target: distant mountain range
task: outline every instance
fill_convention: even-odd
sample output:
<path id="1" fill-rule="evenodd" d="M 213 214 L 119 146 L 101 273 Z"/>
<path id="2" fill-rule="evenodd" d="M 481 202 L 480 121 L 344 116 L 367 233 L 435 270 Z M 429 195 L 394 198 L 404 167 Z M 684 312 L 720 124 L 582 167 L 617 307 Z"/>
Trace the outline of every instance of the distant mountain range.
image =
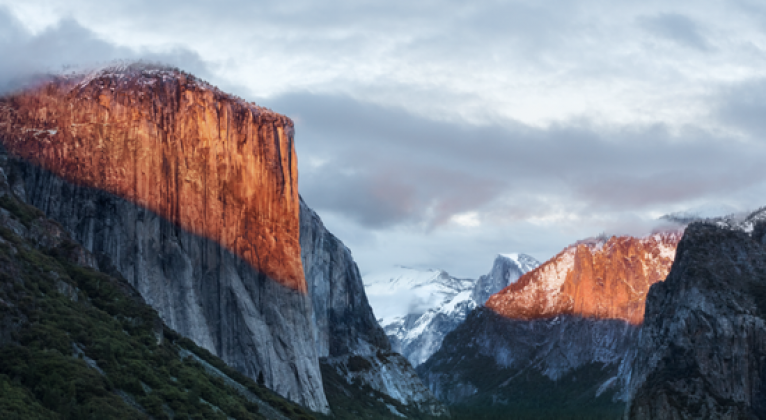
<path id="1" fill-rule="evenodd" d="M 422 270 L 404 267 L 398 267 L 385 271 L 364 276 L 365 288 L 374 312 L 392 344 L 392 349 L 402 354 L 415 366 L 424 362 L 439 349 L 445 336 L 463 322 L 471 311 L 478 306 L 483 305 L 487 298 L 515 281 L 525 273 L 540 264 L 533 258 L 524 254 L 500 254 L 496 258 L 490 272 L 476 280 L 454 278 L 442 270 Z"/>
<path id="2" fill-rule="evenodd" d="M 470 416 L 496 415 L 500 418 L 509 410 L 536 418 L 542 414 L 564 419 L 568 414 L 613 418 L 622 412 L 628 378 L 623 367 L 638 337 L 646 295 L 651 285 L 664 279 L 671 267 L 676 246 L 683 232 L 675 230 L 637 238 L 627 236 L 594 238 L 577 242 L 491 296 L 484 307 L 476 308 L 467 319 L 445 338 L 441 348 L 416 370 L 437 397 L 455 406 L 456 410 Z"/>
<path id="3" fill-rule="evenodd" d="M 683 221 L 685 231 L 663 231 L 642 238 L 626 237 L 598 238 L 577 242 L 491 297 L 484 307 L 476 307 L 462 323 L 445 337 L 439 350 L 416 370 L 439 399 L 448 403 L 457 418 L 506 419 L 511 412 L 518 419 L 621 419 L 640 420 L 674 418 L 766 419 L 766 261 L 766 208 L 750 213 Z"/>

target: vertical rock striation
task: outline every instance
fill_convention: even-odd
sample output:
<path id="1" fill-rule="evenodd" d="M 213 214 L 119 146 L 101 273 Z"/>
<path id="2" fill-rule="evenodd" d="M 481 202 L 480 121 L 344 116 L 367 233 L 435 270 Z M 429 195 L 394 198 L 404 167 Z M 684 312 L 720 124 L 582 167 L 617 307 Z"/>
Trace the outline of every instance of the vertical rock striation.
<path id="1" fill-rule="evenodd" d="M 675 419 L 698 418 L 735 419 L 766 419 L 766 251 L 766 211 L 762 210 L 753 214 L 743 222 L 731 223 L 725 220 L 691 223 L 678 247 L 677 256 L 666 281 L 652 286 L 647 298 L 645 319 L 633 360 L 626 419 Z"/>
<path id="2" fill-rule="evenodd" d="M 221 92 L 207 84 L 178 71 L 134 66 L 110 67 L 86 76 L 58 77 L 40 87 L 4 99 L 0 104 L 0 134 L 8 151 L 73 183 L 105 191 L 152 211 L 188 231 L 216 242 L 251 265 L 258 271 L 288 287 L 305 292 L 299 245 L 299 205 L 297 185 L 297 164 L 293 143 L 293 123 L 288 118 Z"/>
<path id="3" fill-rule="evenodd" d="M 313 410 L 328 412 L 315 343 L 311 301 L 307 291 L 300 256 L 300 204 L 297 191 L 297 167 L 292 141 L 292 123 L 287 118 L 226 95 L 192 77 L 173 70 L 135 65 L 107 68 L 87 76 L 60 77 L 33 90 L 0 101 L 0 138 L 12 157 L 8 170 L 16 193 L 60 223 L 91 252 L 100 257 L 101 270 L 118 270 L 160 314 L 167 324 L 254 379 L 262 374 L 267 387 Z"/>
<path id="4" fill-rule="evenodd" d="M 337 238 L 325 228 L 319 216 L 300 199 L 300 226 L 301 252 L 309 294 L 312 300 L 314 311 L 314 322 L 316 326 L 316 348 L 319 357 L 331 357 L 349 354 L 368 355 L 373 354 L 379 350 L 390 350 L 390 345 L 383 331 L 376 321 L 366 296 L 361 276 L 349 249 Z"/>

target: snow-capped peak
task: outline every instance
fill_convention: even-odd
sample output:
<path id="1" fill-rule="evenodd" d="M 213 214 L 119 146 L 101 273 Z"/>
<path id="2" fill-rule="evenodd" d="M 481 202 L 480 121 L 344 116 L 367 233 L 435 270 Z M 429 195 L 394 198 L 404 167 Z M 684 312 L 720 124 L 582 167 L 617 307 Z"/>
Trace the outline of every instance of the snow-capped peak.
<path id="1" fill-rule="evenodd" d="M 381 272 L 364 275 L 363 279 L 368 299 L 379 322 L 390 339 L 393 349 L 401 353 L 415 366 L 421 364 L 440 348 L 444 336 L 458 326 L 475 307 L 484 303 L 489 295 L 498 291 L 523 274 L 539 265 L 535 259 L 525 254 L 515 253 L 511 254 L 499 254 L 495 259 L 491 272 L 477 280 L 457 279 L 440 269 L 417 269 L 399 266 Z"/>

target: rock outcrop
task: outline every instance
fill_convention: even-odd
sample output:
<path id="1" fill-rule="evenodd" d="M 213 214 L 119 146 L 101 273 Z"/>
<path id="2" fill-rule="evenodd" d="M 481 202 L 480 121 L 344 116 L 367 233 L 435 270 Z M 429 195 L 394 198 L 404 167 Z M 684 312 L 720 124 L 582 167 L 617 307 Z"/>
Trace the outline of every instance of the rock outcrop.
<path id="1" fill-rule="evenodd" d="M 125 68 L 108 68 L 85 77 L 59 78 L 32 91 L 3 99 L 0 137 L 11 157 L 9 178 L 18 195 L 61 224 L 92 253 L 100 257 L 103 270 L 115 270 L 128 279 L 168 325 L 254 379 L 262 376 L 267 387 L 315 411 L 328 411 L 315 344 L 312 305 L 305 283 L 300 256 L 299 200 L 290 120 L 222 93 L 192 77 L 174 70 L 129 66 Z"/>
<path id="2" fill-rule="evenodd" d="M 631 368 L 628 407 L 625 414 L 628 419 L 675 419 L 698 418 L 735 419 L 766 419 L 766 251 L 766 211 L 761 210 L 742 220 L 727 219 L 693 223 L 688 228 L 678 247 L 677 255 L 666 281 L 652 286 L 647 297 L 644 323 Z"/>
<path id="3" fill-rule="evenodd" d="M 582 241 L 567 248 L 552 259 L 522 277 L 516 282 L 488 299 L 486 306 L 499 314 L 512 319 L 532 319 L 549 318 L 564 314 L 601 319 L 622 319 L 639 326 L 643 319 L 645 297 L 651 285 L 666 278 L 673 260 L 676 246 L 682 235 L 682 231 L 665 231 L 642 238 L 624 236 Z"/>
<path id="4" fill-rule="evenodd" d="M 349 249 L 336 237 L 326 229 L 318 215 L 301 200 L 300 205 L 300 234 L 302 257 L 309 294 L 312 299 L 316 329 L 315 345 L 318 357 L 335 357 L 349 354 L 364 355 L 374 354 L 379 350 L 390 351 L 390 345 L 383 331 L 376 321 L 366 296 L 361 276 Z"/>
<path id="5" fill-rule="evenodd" d="M 423 413 L 436 416 L 446 415 L 448 411 L 430 392 L 417 376 L 412 366 L 404 357 L 391 351 L 391 345 L 383 330 L 375 319 L 366 296 L 361 276 L 349 249 L 337 238 L 325 228 L 319 216 L 301 200 L 301 247 L 309 293 L 314 306 L 315 344 L 325 378 L 325 389 L 331 401 L 348 399 L 348 395 L 359 392 L 355 388 L 369 387 L 375 395 L 374 400 L 390 401 L 386 410 L 401 415 Z"/>
<path id="6" fill-rule="evenodd" d="M 489 273 L 480 277 L 476 282 L 472 296 L 473 300 L 479 305 L 484 305 L 491 296 L 499 292 L 515 282 L 524 274 L 538 267 L 540 264 L 537 260 L 530 256 L 525 254 L 499 254 L 494 261 L 493 266 Z"/>

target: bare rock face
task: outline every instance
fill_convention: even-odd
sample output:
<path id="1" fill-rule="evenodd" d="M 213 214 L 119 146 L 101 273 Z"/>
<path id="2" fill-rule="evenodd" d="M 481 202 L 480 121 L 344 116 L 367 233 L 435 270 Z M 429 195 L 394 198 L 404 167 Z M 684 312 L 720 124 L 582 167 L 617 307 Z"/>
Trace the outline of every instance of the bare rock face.
<path id="1" fill-rule="evenodd" d="M 297 166 L 292 141 L 291 120 L 224 94 L 206 84 L 174 70 L 130 66 L 126 68 L 108 68 L 85 77 L 58 78 L 33 90 L 0 101 L 0 140 L 10 155 L 4 168 L 15 195 L 43 210 L 48 217 L 58 222 L 97 257 L 100 270 L 116 270 L 132 284 L 171 327 L 254 379 L 262 374 L 267 387 L 315 411 L 329 412 L 316 350 L 311 297 L 307 292 L 300 255 L 300 205 L 297 189 Z"/>
<path id="2" fill-rule="evenodd" d="M 75 184 L 106 191 L 149 210 L 190 232 L 214 241 L 251 265 L 255 270 L 288 287 L 305 292 L 299 245 L 299 205 L 297 185 L 297 164 L 293 143 L 293 123 L 288 118 L 221 92 L 191 76 L 172 70 L 131 65 L 106 68 L 89 75 L 56 78 L 35 89 L 11 96 L 0 102 L 0 134 L 8 151 Z"/>
<path id="3" fill-rule="evenodd" d="M 541 264 L 531 256 L 524 254 L 500 254 L 496 258 L 490 271 L 487 275 L 482 275 L 476 282 L 472 295 L 473 300 L 479 305 L 484 305 L 491 296 L 499 292 L 518 280 L 524 274 L 538 267 Z"/>
<path id="4" fill-rule="evenodd" d="M 376 321 L 366 296 L 361 276 L 349 249 L 337 238 L 325 228 L 319 216 L 301 200 L 300 205 L 301 227 L 300 234 L 303 263 L 306 271 L 305 275 L 313 305 L 317 330 L 315 343 L 319 357 L 335 357 L 349 354 L 364 355 L 374 354 L 379 350 L 390 350 L 390 344 L 383 331 Z"/>
<path id="5" fill-rule="evenodd" d="M 666 281 L 652 286 L 647 298 L 645 320 L 633 360 L 626 419 L 766 419 L 766 267 L 766 224 L 763 220 L 766 211 L 762 210 L 735 224 L 725 220 L 693 223 L 688 228 L 678 247 L 677 256 Z"/>
<path id="6" fill-rule="evenodd" d="M 335 399 L 344 400 L 357 389 L 368 387 L 376 394 L 374 398 L 390 402 L 388 409 L 395 415 L 421 415 L 444 416 L 448 411 L 423 384 L 410 363 L 401 355 L 391 352 L 391 345 L 383 330 L 375 319 L 366 296 L 361 275 L 349 249 L 325 228 L 319 216 L 301 200 L 301 248 L 309 294 L 314 307 L 315 344 L 325 378 L 325 389 L 331 402 Z M 390 404 L 396 404 L 403 412 Z"/>
<path id="7" fill-rule="evenodd" d="M 501 315 L 513 319 L 534 319 L 549 318 L 560 315 L 572 315 L 602 319 L 621 319 L 639 326 L 643 319 L 645 297 L 651 285 L 664 279 L 670 269 L 677 244 L 683 234 L 680 230 L 653 234 L 644 238 L 636 238 L 627 236 L 596 240 L 584 241 L 569 247 L 552 259 L 526 274 L 517 281 L 488 299 L 486 306 Z"/>
<path id="8" fill-rule="evenodd" d="M 465 321 L 446 337 L 439 351 L 416 369 L 426 384 L 439 399 L 448 403 L 481 408 L 494 405 L 505 406 L 507 411 L 532 405 L 541 417 L 554 416 L 547 409 L 571 409 L 573 413 L 584 414 L 587 407 L 594 406 L 608 412 L 619 412 L 623 396 L 624 382 L 621 372 L 623 361 L 638 335 L 639 327 L 622 320 L 611 319 L 601 320 L 565 315 L 547 319 L 517 320 L 504 317 L 485 307 L 479 307 L 471 313 Z"/>

